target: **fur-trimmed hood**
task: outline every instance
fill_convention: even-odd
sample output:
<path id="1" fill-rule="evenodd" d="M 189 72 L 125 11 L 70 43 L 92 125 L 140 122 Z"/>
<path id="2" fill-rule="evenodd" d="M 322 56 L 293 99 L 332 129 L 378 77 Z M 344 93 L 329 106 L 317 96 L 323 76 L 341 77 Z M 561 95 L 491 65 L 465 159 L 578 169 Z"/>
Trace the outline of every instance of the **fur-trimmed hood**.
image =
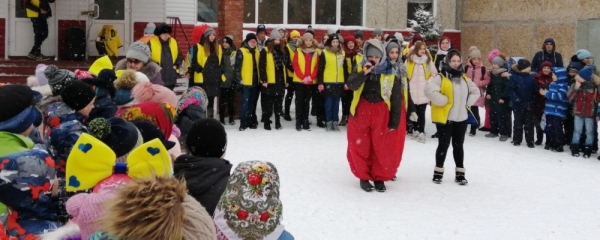
<path id="1" fill-rule="evenodd" d="M 530 74 L 531 72 L 531 67 L 528 67 L 522 70 L 520 70 L 519 71 L 518 66 L 516 63 L 511 66 L 511 69 L 517 73 L 522 74 Z"/>

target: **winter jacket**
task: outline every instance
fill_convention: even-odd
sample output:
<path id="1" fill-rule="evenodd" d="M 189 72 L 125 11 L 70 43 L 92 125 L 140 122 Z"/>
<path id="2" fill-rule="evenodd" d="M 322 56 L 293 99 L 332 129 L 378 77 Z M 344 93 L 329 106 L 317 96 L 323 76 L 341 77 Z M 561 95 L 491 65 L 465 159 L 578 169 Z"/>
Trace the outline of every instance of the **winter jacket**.
<path id="1" fill-rule="evenodd" d="M 507 71 L 506 69 L 499 69 L 498 71 L 492 70 L 488 73 L 491 75 L 491 79 L 490 83 L 487 87 L 486 95 L 490 95 L 491 99 L 488 100 L 488 104 L 491 110 L 497 112 L 508 112 L 510 109 L 509 104 L 510 100 L 509 91 L 509 79 L 501 76 L 501 74 Z M 499 100 L 503 100 L 505 103 L 499 103 Z M 495 71 L 498 74 L 494 74 Z"/>
<path id="2" fill-rule="evenodd" d="M 512 66 L 513 72 L 509 79 L 509 85 L 511 102 L 513 110 L 533 110 L 534 104 L 534 96 L 540 94 L 536 90 L 534 81 L 534 77 L 527 71 L 524 72 L 517 69 L 516 64 Z"/>
<path id="3" fill-rule="evenodd" d="M 235 58 L 234 70 L 234 74 L 235 84 L 238 86 L 257 86 L 259 83 L 259 78 L 258 61 L 257 59 L 261 53 L 258 51 L 258 47 L 252 48 L 244 44 L 236 53 Z M 244 69 L 244 61 L 252 61 L 252 69 Z M 248 52 L 251 59 L 245 59 L 244 52 Z M 245 79 L 244 76 L 250 77 L 253 79 Z"/>
<path id="4" fill-rule="evenodd" d="M 347 84 L 348 88 L 356 93 L 358 92 L 360 95 L 355 94 L 353 102 L 358 103 L 361 97 L 371 103 L 375 103 L 383 101 L 381 90 L 381 83 L 382 74 L 376 74 L 370 73 L 366 75 L 362 73 L 352 73 L 348 79 Z M 402 105 L 402 87 L 399 79 L 394 75 L 394 78 L 392 88 L 390 95 L 390 116 L 388 124 L 388 128 L 393 129 L 397 129 L 399 125 L 400 121 Z"/>
<path id="5" fill-rule="evenodd" d="M 426 104 L 431 101 L 425 96 L 425 89 L 429 80 L 428 77 L 430 78 L 438 74 L 434 64 L 431 60 L 427 63 L 423 62 L 414 62 L 420 60 L 416 59 L 410 60 L 410 59 L 406 61 L 405 65 L 407 68 L 410 88 L 412 100 L 416 105 Z M 414 54 L 413 57 L 417 57 Z"/>
<path id="6" fill-rule="evenodd" d="M 216 49 L 213 44 L 209 44 L 210 52 L 210 56 L 207 57 L 206 61 L 202 67 L 198 62 L 198 54 L 194 54 L 191 61 L 192 77 L 194 73 L 202 73 L 202 82 L 195 82 L 193 78 L 190 79 L 190 86 L 199 86 L 203 88 L 206 92 L 209 97 L 216 97 L 220 96 L 220 88 L 223 81 L 222 77 L 223 71 L 222 66 L 222 62 L 229 56 L 221 55 L 220 59 L 217 52 L 222 53 L 218 44 Z M 193 52 L 196 53 L 199 51 L 204 51 L 203 42 L 194 46 Z"/>
<path id="7" fill-rule="evenodd" d="M 490 73 L 486 72 L 485 68 L 482 63 L 477 64 L 479 65 L 474 65 L 470 62 L 465 66 L 466 72 L 467 77 L 479 88 L 480 92 L 480 96 L 474 104 L 473 106 L 481 107 L 485 107 L 485 96 L 486 88 L 490 82 Z"/>
<path id="8" fill-rule="evenodd" d="M 92 79 L 84 79 L 82 80 L 93 87 L 96 93 L 96 98 L 94 102 L 94 107 L 90 113 L 90 120 L 99 117 L 105 118 L 109 118 L 114 117 L 117 109 L 117 106 L 113 100 L 116 92 L 113 82 L 107 82 L 102 80 L 98 78 Z"/>
<path id="9" fill-rule="evenodd" d="M 177 79 L 179 75 L 177 71 L 178 71 L 179 67 L 183 64 L 183 57 L 179 49 L 177 49 L 177 55 L 174 62 L 173 59 L 172 52 L 170 48 L 170 41 L 177 41 L 171 38 L 167 41 L 163 41 L 162 39 L 158 38 L 160 42 L 161 46 L 161 50 L 162 52 L 160 61 L 161 73 L 161 78 L 165 86 L 172 86 L 176 84 Z M 149 48 L 152 49 L 151 40 L 148 44 Z M 175 67 L 176 69 L 172 68 Z"/>
<path id="10" fill-rule="evenodd" d="M 287 70 L 291 68 L 291 64 L 288 57 L 286 48 L 282 51 L 276 44 L 272 50 L 267 47 L 263 48 L 260 52 L 259 61 L 259 75 L 261 84 L 268 83 L 268 88 L 261 87 L 261 90 L 266 92 L 272 95 L 283 95 L 285 92 L 285 86 L 287 79 Z M 268 70 L 269 62 L 273 62 L 274 68 L 271 70 L 275 73 L 268 73 L 269 69 Z M 269 79 L 269 74 L 273 74 L 274 79 Z M 270 53 L 266 52 L 270 49 Z M 267 59 L 270 57 L 272 59 Z"/>
<path id="11" fill-rule="evenodd" d="M 182 146 L 186 146 L 185 141 L 190 130 L 193 124 L 197 121 L 201 119 L 206 118 L 206 113 L 204 109 L 200 106 L 194 105 L 190 105 L 183 110 L 177 117 L 175 123 L 180 130 L 181 130 L 180 142 Z"/>
<path id="12" fill-rule="evenodd" d="M 344 81 L 348 76 L 348 72 L 344 70 L 348 68 L 347 61 L 345 61 L 344 52 L 341 50 L 335 53 L 338 58 L 341 62 L 341 66 L 339 62 L 329 63 L 326 61 L 327 57 L 327 54 L 331 54 L 335 52 L 333 52 L 330 47 L 325 47 L 325 50 L 320 54 L 318 63 L 318 67 L 317 80 L 318 84 L 323 84 L 325 89 L 323 92 L 324 96 L 341 97 L 344 95 Z M 338 68 L 341 67 L 341 71 L 343 76 L 337 76 L 339 80 L 341 78 L 342 81 L 338 81 L 338 83 L 331 83 L 327 81 L 336 81 L 337 79 L 324 79 L 325 75 L 325 71 L 334 71 L 339 74 Z"/>
<path id="13" fill-rule="evenodd" d="M 52 182 L 55 177 L 55 170 L 54 162 L 47 152 L 36 149 L 32 149 L 3 156 L 0 165 L 0 203 L 5 205 L 11 210 L 8 212 L 0 212 L 0 227 L 7 230 L 8 235 L 17 239 L 36 239 L 35 236 L 56 228 L 60 227 L 57 215 L 57 205 L 51 198 Z M 1 144 L 15 144 L 22 140 L 12 140 Z M 1 239 L 8 239 L 1 236 L 6 233 L 0 232 Z M 8 137 L 4 135 L 4 141 Z M 23 147 L 15 145 L 14 147 Z"/>
<path id="14" fill-rule="evenodd" d="M 563 80 L 558 80 L 550 84 L 550 85 L 544 97 L 548 99 L 545 102 L 545 106 L 544 113 L 548 116 L 554 116 L 562 118 L 565 118 L 568 108 L 569 100 L 567 94 L 569 87 L 565 79 Z"/>
<path id="15" fill-rule="evenodd" d="M 62 102 L 56 102 L 49 106 L 45 114 L 46 134 L 46 142 L 48 151 L 53 158 L 57 169 L 57 177 L 64 178 L 65 174 L 66 163 L 69 153 L 81 134 L 87 132 L 87 127 L 83 124 L 87 121 L 87 117 L 83 116 L 72 109 Z"/>
<path id="16" fill-rule="evenodd" d="M 599 101 L 598 92 L 597 86 L 592 82 L 583 82 L 579 88 L 576 88 L 574 83 L 568 92 L 568 98 L 573 105 L 573 110 L 572 115 L 587 118 L 592 118 L 596 116 L 596 105 Z"/>
<path id="17" fill-rule="evenodd" d="M 550 75 L 545 75 L 541 73 L 541 70 L 539 73 L 535 75 L 534 80 L 535 78 L 535 92 L 539 92 L 540 89 L 544 89 L 548 90 L 550 85 L 553 81 L 552 74 Z M 534 110 L 535 116 L 539 117 L 538 118 L 542 116 L 545 110 L 546 97 L 539 94 L 536 94 L 534 98 Z"/>
<path id="18" fill-rule="evenodd" d="M 206 211 L 212 216 L 219 201 L 226 187 L 232 167 L 233 167 L 231 163 L 225 159 L 196 157 L 189 155 L 181 155 L 174 163 L 174 174 L 176 177 L 185 179 L 187 185 L 189 190 L 189 194 L 192 196 L 205 207 Z"/>
<path id="19" fill-rule="evenodd" d="M 234 83 L 235 83 L 234 78 L 234 73 L 233 66 L 231 63 L 231 56 L 233 53 L 235 58 L 235 54 L 236 50 L 231 48 L 228 49 L 223 49 L 223 54 L 222 65 L 224 72 L 225 77 L 225 81 L 221 84 L 221 88 L 232 88 Z"/>
<path id="20" fill-rule="evenodd" d="M 19 134 L 15 134 L 7 132 L 0 131 L 0 157 L 3 156 L 12 154 L 29 150 L 34 147 L 34 142 L 29 138 Z"/>
<path id="21" fill-rule="evenodd" d="M 537 52 L 534 56 L 531 62 L 531 68 L 532 72 L 537 72 L 541 70 L 541 66 L 544 61 L 548 61 L 551 62 L 553 67 L 564 67 L 563 62 L 562 55 L 559 53 L 555 51 L 556 47 L 554 40 L 551 38 L 547 39 L 546 40 L 542 46 L 542 51 Z M 545 43 L 547 43 L 548 42 L 554 44 L 554 48 L 551 52 L 547 52 L 545 49 Z"/>
<path id="22" fill-rule="evenodd" d="M 162 79 L 161 68 L 156 62 L 150 61 L 149 62 L 145 64 L 139 72 L 143 73 L 147 76 L 151 83 L 160 85 L 164 86 L 165 84 Z M 124 70 L 128 69 L 127 66 L 127 59 L 122 59 L 115 64 L 115 71 L 120 70 Z"/>
<path id="23" fill-rule="evenodd" d="M 468 113 L 467 108 L 473 105 L 480 96 L 479 88 L 471 81 L 463 76 L 459 77 L 449 78 L 443 73 L 433 77 L 427 84 L 425 90 L 425 94 L 431 101 L 431 117 L 433 122 L 439 124 L 446 124 L 448 121 L 457 122 L 467 121 L 468 117 Z"/>

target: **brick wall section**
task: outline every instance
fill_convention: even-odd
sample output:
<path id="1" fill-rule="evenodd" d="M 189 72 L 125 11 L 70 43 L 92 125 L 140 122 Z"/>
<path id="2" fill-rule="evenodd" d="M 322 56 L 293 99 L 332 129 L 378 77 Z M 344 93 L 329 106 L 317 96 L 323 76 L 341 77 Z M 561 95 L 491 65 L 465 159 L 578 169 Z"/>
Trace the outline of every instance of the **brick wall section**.
<path id="1" fill-rule="evenodd" d="M 4 59 L 5 53 L 5 39 L 6 19 L 2 18 L 0 18 L 0 59 Z"/>
<path id="2" fill-rule="evenodd" d="M 68 29 L 74 27 L 78 27 L 87 31 L 86 26 L 86 21 L 68 20 L 59 20 L 58 23 L 58 40 L 59 42 L 58 47 L 58 51 L 59 59 L 67 59 L 67 50 L 66 48 L 67 46 L 66 42 L 67 38 L 66 33 Z"/>
<path id="3" fill-rule="evenodd" d="M 218 16 L 219 28 L 217 31 L 219 36 L 232 35 L 234 39 L 234 43 L 239 46 L 245 36 L 242 36 L 243 24 L 243 12 L 244 14 L 243 0 L 220 0 L 219 3 L 218 10 L 219 14 Z"/>

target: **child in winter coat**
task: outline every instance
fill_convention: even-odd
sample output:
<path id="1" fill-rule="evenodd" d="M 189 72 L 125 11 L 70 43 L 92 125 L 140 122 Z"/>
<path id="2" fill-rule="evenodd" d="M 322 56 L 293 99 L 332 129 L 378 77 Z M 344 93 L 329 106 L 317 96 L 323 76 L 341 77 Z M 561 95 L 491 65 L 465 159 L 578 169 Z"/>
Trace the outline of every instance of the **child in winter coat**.
<path id="1" fill-rule="evenodd" d="M 561 67 L 553 68 L 553 74 L 555 81 L 551 83 L 547 89 L 541 88 L 539 89 L 539 93 L 547 99 L 545 102 L 545 108 L 544 112 L 546 121 L 546 125 L 544 129 L 546 133 L 546 145 L 545 149 L 563 153 L 564 134 L 563 129 L 563 123 L 568 107 L 569 102 L 567 95 L 569 88 L 567 81 L 567 73 L 565 69 Z"/>
<path id="2" fill-rule="evenodd" d="M 492 61 L 492 68 L 489 73 L 491 79 L 490 83 L 487 87 L 486 96 L 488 103 L 490 113 L 491 125 L 490 133 L 485 135 L 488 138 L 494 138 L 500 136 L 499 140 L 503 142 L 508 140 L 508 137 L 511 130 L 509 125 L 511 120 L 511 114 L 509 104 L 510 100 L 509 89 L 509 78 L 501 76 L 508 71 L 504 66 L 506 65 L 506 60 L 499 56 L 495 56 Z"/>
<path id="3" fill-rule="evenodd" d="M 142 83 L 150 82 L 147 76 L 141 72 L 137 72 L 133 70 L 125 70 L 117 79 L 114 83 L 116 90 L 114 101 L 118 108 L 116 115 L 123 109 L 135 104 L 132 94 L 132 90 L 137 84 Z"/>
<path id="4" fill-rule="evenodd" d="M 114 198 L 108 202 L 105 209 L 106 213 L 97 221 L 99 230 L 87 240 L 212 240 L 216 239 L 214 223 L 202 205 L 189 195 L 185 183 L 173 177 L 167 176 L 154 176 L 149 178 L 142 178 L 134 179 L 129 183 L 115 190 Z"/>
<path id="5" fill-rule="evenodd" d="M 293 83 L 295 84 L 296 102 L 296 130 L 299 131 L 305 130 L 310 132 L 309 119 L 309 115 L 310 101 L 313 93 L 316 88 L 314 85 L 317 79 L 318 69 L 319 52 L 317 48 L 317 42 L 312 34 L 306 32 L 301 39 L 293 59 L 292 64 L 294 71 Z"/>
<path id="6" fill-rule="evenodd" d="M 232 166 L 229 161 L 224 159 L 227 147 L 227 135 L 224 128 L 220 123 L 213 119 L 201 119 L 194 123 L 187 137 L 187 147 L 190 151 L 189 154 L 180 156 L 174 163 L 174 171 L 176 177 L 185 179 L 191 195 L 204 206 L 207 212 L 212 216 L 219 201 L 226 187 Z"/>
<path id="7" fill-rule="evenodd" d="M 275 129 L 280 130 L 282 129 L 280 119 L 283 112 L 283 101 L 285 90 L 289 83 L 287 81 L 287 70 L 292 68 L 289 59 L 286 47 L 285 38 L 277 31 L 272 31 L 270 38 L 267 42 L 265 47 L 260 51 L 259 64 L 259 75 L 262 86 L 261 89 L 261 104 L 263 112 L 262 118 L 265 130 L 271 130 L 271 121 L 270 119 L 273 114 L 275 115 Z"/>
<path id="8" fill-rule="evenodd" d="M 253 33 L 246 34 L 246 36 L 242 46 L 236 53 L 235 59 L 234 72 L 235 80 L 237 85 L 240 86 L 242 98 L 240 113 L 240 126 L 239 131 L 245 131 L 247 128 L 256 129 L 258 124 L 258 120 L 256 116 L 256 107 L 259 96 L 259 76 L 258 63 L 260 54 L 258 48 L 257 36 Z"/>
<path id="9" fill-rule="evenodd" d="M 533 77 L 530 73 L 531 65 L 529 61 L 525 59 L 520 59 L 518 62 L 512 65 L 512 70 L 514 71 L 509 78 L 510 97 L 513 109 L 514 116 L 513 133 L 513 145 L 518 147 L 522 143 L 523 137 L 523 130 L 525 130 L 525 138 L 528 148 L 534 148 L 534 126 L 535 122 L 533 110 L 534 110 L 534 96 L 537 94 Z"/>
<path id="10" fill-rule="evenodd" d="M 571 88 L 568 94 L 569 99 L 573 103 L 574 129 L 571 144 L 571 150 L 572 156 L 579 157 L 579 144 L 581 135 L 584 128 L 586 132 L 585 131 L 586 140 L 583 155 L 584 158 L 590 158 L 595 132 L 594 126 L 596 110 L 596 105 L 599 99 L 597 91 L 597 87 L 600 83 L 599 79 L 594 74 L 596 68 L 592 65 L 588 65 L 579 71 L 575 79 L 576 81 Z"/>
<path id="11" fill-rule="evenodd" d="M 223 47 L 223 59 L 222 66 L 224 70 L 225 81 L 221 85 L 221 94 L 219 100 L 219 112 L 220 122 L 225 125 L 225 115 L 229 116 L 229 125 L 235 125 L 235 108 L 234 108 L 236 88 L 234 85 L 235 81 L 234 80 L 233 65 L 231 60 L 235 58 L 236 47 L 233 42 L 233 37 L 229 35 L 223 38 L 222 49 Z"/>
<path id="12" fill-rule="evenodd" d="M 188 153 L 187 145 L 185 142 L 187 136 L 191 129 L 193 124 L 198 120 L 206 118 L 206 111 L 208 104 L 208 99 L 206 94 L 204 90 L 197 86 L 189 88 L 187 92 L 183 94 L 179 101 L 177 105 L 177 118 L 175 122 L 177 126 L 181 131 L 181 134 L 179 138 L 179 141 L 182 147 L 183 152 Z"/>
<path id="13" fill-rule="evenodd" d="M 574 105 L 572 101 L 570 101 L 569 106 L 564 123 L 564 127 L 565 139 L 564 145 L 568 145 L 570 146 L 574 129 L 574 120 L 573 109 Z M 571 61 L 567 67 L 568 75 L 568 79 L 567 81 L 570 87 L 576 82 L 575 78 L 579 70 L 583 69 L 583 64 L 578 61 Z M 581 147 L 584 144 L 580 144 Z M 582 138 L 580 142 L 584 139 Z"/>
<path id="14" fill-rule="evenodd" d="M 545 109 L 545 103 L 547 98 L 544 95 L 536 94 L 534 100 L 535 127 L 537 135 L 536 145 L 541 145 L 543 142 L 543 136 L 544 132 L 541 127 L 541 122 Z M 544 61 L 541 65 L 539 72 L 535 76 L 535 80 L 537 91 L 540 91 L 541 89 L 548 90 L 550 84 L 555 81 L 555 77 L 552 71 L 552 63 L 548 61 Z"/>
<path id="15" fill-rule="evenodd" d="M 332 131 L 339 132 L 339 104 L 344 93 L 345 86 L 344 82 L 348 75 L 347 70 L 347 61 L 345 61 L 344 53 L 338 34 L 332 34 L 328 39 L 320 56 L 317 79 L 318 84 L 318 89 L 324 96 L 325 101 L 326 123 L 326 131 Z"/>
<path id="16" fill-rule="evenodd" d="M 0 155 L 2 159 L 0 163 L 0 209 L 0 239 L 33 239 L 43 232 L 60 226 L 57 215 L 56 204 L 51 198 L 51 190 L 55 182 L 55 163 L 45 150 L 35 149 L 33 141 L 27 137 L 34 128 L 34 121 L 41 119 L 40 112 L 31 105 L 34 100 L 34 93 L 29 87 L 22 85 L 7 85 L 0 87 L 0 135 Z"/>
<path id="17" fill-rule="evenodd" d="M 468 78 L 470 78 L 477 87 L 479 88 L 481 96 L 477 100 L 474 105 L 470 108 L 476 119 L 478 123 L 481 123 L 480 119 L 479 108 L 485 106 L 485 91 L 487 86 L 490 82 L 490 77 L 482 63 L 482 55 L 480 51 L 477 47 L 473 46 L 469 50 L 468 58 L 468 62 L 465 68 L 465 72 Z M 479 126 L 475 125 L 471 125 L 469 136 L 475 136 L 477 130 Z"/>
<path id="18" fill-rule="evenodd" d="M 88 78 L 78 78 L 82 81 L 90 85 L 94 90 L 96 94 L 96 100 L 94 104 L 94 108 L 90 114 L 90 120 L 100 117 L 105 118 L 109 118 L 114 116 L 117 110 L 117 106 L 113 100 L 115 96 L 116 90 L 114 86 L 114 82 L 117 78 L 114 71 L 111 69 L 103 69 L 96 77 Z"/>
<path id="19" fill-rule="evenodd" d="M 427 107 L 430 101 L 425 95 L 425 88 L 429 79 L 438 74 L 437 70 L 426 47 L 425 43 L 421 42 L 416 42 L 413 50 L 407 55 L 407 59 L 405 63 L 407 70 L 412 100 L 415 105 L 418 118 L 417 122 L 413 122 L 413 128 L 412 137 L 417 139 L 420 143 L 425 143 L 426 139 L 424 131 L 426 120 L 425 115 Z"/>
<path id="20" fill-rule="evenodd" d="M 280 181 L 277 169 L 272 163 L 260 161 L 247 161 L 239 164 L 234 170 L 230 177 L 225 190 L 221 197 L 214 214 L 213 219 L 217 229 L 217 240 L 265 239 L 292 240 L 295 238 L 286 230 L 282 223 L 282 203 L 280 199 Z"/>

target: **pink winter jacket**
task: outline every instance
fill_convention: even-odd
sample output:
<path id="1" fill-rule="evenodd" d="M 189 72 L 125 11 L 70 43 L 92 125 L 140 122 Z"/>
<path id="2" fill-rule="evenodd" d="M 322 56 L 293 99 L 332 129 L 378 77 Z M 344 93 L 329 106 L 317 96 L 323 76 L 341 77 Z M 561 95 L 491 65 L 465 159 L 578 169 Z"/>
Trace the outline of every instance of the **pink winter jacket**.
<path id="1" fill-rule="evenodd" d="M 425 70 L 422 64 L 416 63 L 414 65 L 414 69 L 412 70 L 412 75 L 409 80 L 410 94 L 413 101 L 415 105 L 427 104 L 431 101 L 425 96 L 425 90 L 427 83 L 429 79 L 426 79 Z M 438 74 L 438 73 L 434 64 L 431 60 L 428 64 L 428 67 L 431 74 L 431 78 Z M 408 59 L 404 65 L 408 67 Z M 407 72 L 411 72 L 408 68 Z"/>
<path id="2" fill-rule="evenodd" d="M 482 69 L 483 65 L 481 63 L 477 65 L 473 65 L 469 62 L 467 65 L 467 71 L 466 73 L 468 78 L 472 80 L 479 89 L 480 91 L 480 96 L 477 101 L 473 104 L 473 106 L 484 107 L 485 105 L 485 89 L 490 82 L 490 73 L 487 69 L 485 73 L 486 74 L 482 74 Z"/>

